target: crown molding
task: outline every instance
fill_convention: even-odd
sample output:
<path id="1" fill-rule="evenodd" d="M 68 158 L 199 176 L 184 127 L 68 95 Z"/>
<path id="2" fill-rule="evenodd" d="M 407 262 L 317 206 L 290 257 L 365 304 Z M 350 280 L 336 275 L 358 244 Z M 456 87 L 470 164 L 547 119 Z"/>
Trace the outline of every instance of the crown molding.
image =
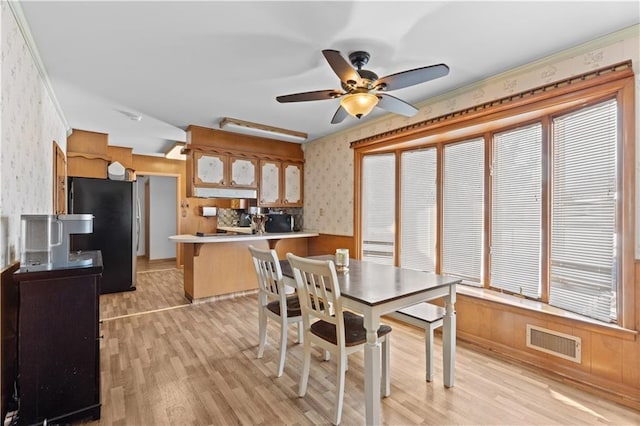
<path id="1" fill-rule="evenodd" d="M 67 137 L 71 134 L 72 130 L 58 101 L 47 72 L 41 58 L 35 42 L 31 33 L 25 16 L 21 7 L 20 2 L 16 1 L 6 1 L 9 7 L 26 44 L 42 82 L 62 122 L 66 129 Z"/>

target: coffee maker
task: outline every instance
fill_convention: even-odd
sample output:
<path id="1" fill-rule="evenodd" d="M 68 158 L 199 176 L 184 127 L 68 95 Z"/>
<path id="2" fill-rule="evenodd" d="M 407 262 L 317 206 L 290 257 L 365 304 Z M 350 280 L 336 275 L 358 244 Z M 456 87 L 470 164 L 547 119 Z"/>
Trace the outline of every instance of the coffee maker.
<path id="1" fill-rule="evenodd" d="M 28 268 L 32 270 L 45 270 L 60 267 L 74 267 L 90 265 L 92 261 L 89 256 L 85 256 L 80 252 L 70 252 L 70 234 L 85 234 L 93 232 L 93 214 L 69 214 L 67 215 L 21 215 L 21 255 L 20 260 L 22 268 Z"/>

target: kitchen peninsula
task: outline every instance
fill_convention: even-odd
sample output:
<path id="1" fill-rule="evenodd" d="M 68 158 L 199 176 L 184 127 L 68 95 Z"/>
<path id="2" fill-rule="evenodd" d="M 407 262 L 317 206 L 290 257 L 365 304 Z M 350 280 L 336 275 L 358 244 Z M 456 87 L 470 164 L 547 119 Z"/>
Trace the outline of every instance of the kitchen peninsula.
<path id="1" fill-rule="evenodd" d="M 248 248 L 250 244 L 262 249 L 273 248 L 277 251 L 279 258 L 284 259 L 287 251 L 302 256 L 307 256 L 307 238 L 318 237 L 318 233 L 306 232 L 290 232 L 284 233 L 244 234 L 214 234 L 202 236 L 188 235 L 177 235 L 169 237 L 172 242 L 184 244 L 184 287 L 185 297 L 193 302 L 206 300 L 211 297 L 242 292 L 257 289 L 257 281 L 251 257 Z"/>

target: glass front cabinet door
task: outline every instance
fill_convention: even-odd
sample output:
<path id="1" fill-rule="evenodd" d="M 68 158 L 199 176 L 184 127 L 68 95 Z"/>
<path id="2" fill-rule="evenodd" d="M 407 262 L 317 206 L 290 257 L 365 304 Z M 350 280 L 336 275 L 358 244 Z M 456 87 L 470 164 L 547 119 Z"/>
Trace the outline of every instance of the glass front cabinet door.
<path id="1" fill-rule="evenodd" d="M 259 190 L 260 194 L 259 199 L 259 205 L 266 207 L 272 206 L 270 207 L 280 206 L 281 202 L 280 193 L 280 178 L 281 162 L 266 160 L 260 160 L 260 185 Z"/>
<path id="2" fill-rule="evenodd" d="M 194 155 L 194 185 L 201 187 L 223 187 L 227 186 L 226 177 L 226 172 L 228 161 L 228 157 L 224 155 L 209 153 L 196 152 Z"/>
<path id="3" fill-rule="evenodd" d="M 295 163 L 283 163 L 284 184 L 283 193 L 283 205 L 291 207 L 302 207 L 303 202 L 302 191 L 303 186 L 302 169 L 302 165 Z"/>
<path id="4" fill-rule="evenodd" d="M 258 160 L 254 159 L 238 157 L 230 157 L 229 164 L 230 162 L 230 171 L 231 173 L 230 186 L 237 188 L 257 188 L 257 182 Z"/>

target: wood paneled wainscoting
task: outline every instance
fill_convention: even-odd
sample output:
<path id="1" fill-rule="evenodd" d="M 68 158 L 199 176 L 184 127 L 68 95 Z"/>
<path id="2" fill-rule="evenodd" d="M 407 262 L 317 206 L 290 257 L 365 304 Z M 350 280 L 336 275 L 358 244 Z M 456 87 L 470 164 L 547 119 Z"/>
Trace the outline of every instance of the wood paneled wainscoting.
<path id="1" fill-rule="evenodd" d="M 459 288 L 456 306 L 458 338 L 475 345 L 480 350 L 539 368 L 561 380 L 640 411 L 640 339 L 638 335 L 640 313 L 635 313 L 636 330 L 628 330 L 582 319 L 551 307 L 511 296 L 505 296 L 484 290 Z M 526 342 L 527 323 L 567 335 L 579 337 L 581 341 L 581 361 L 577 363 L 527 347 Z M 635 289 L 636 307 L 640 305 L 640 260 L 635 261 Z"/>
<path id="2" fill-rule="evenodd" d="M 350 250 L 350 256 L 354 258 L 356 257 L 355 241 L 353 236 L 346 236 L 326 234 L 321 234 L 317 237 L 308 239 L 308 255 L 311 256 L 319 255 L 334 254 L 337 248 L 346 248 Z"/>

